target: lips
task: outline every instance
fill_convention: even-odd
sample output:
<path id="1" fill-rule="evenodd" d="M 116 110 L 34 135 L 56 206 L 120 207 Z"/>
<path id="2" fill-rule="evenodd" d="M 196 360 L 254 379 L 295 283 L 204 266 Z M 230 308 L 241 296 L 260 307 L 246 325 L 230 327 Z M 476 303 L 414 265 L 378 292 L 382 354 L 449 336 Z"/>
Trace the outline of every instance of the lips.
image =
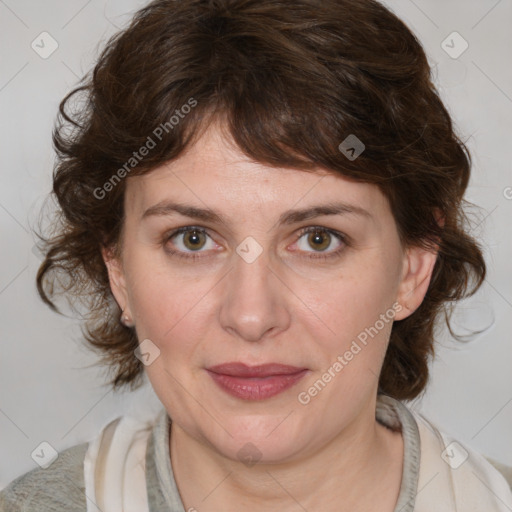
<path id="1" fill-rule="evenodd" d="M 240 399 L 253 401 L 267 399 L 279 394 L 292 387 L 310 371 L 307 369 L 294 366 L 273 363 L 256 366 L 249 366 L 242 363 L 231 362 L 211 367 L 206 370 L 210 376 L 220 389 L 230 395 Z"/>
<path id="2" fill-rule="evenodd" d="M 231 362 L 207 368 L 208 370 L 214 373 L 235 377 L 248 378 L 262 378 L 272 376 L 295 374 L 307 368 L 280 364 L 276 363 L 272 363 L 255 366 L 249 366 L 243 363 L 235 362 Z"/>

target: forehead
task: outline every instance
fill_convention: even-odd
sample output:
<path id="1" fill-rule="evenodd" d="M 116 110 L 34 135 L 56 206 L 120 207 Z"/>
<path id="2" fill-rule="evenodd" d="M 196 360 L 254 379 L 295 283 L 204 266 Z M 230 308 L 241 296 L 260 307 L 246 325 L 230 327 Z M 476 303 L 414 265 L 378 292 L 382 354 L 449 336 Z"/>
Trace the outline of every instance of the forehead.
<path id="1" fill-rule="evenodd" d="M 169 200 L 185 202 L 200 207 L 206 206 L 235 214 L 242 212 L 254 212 L 288 210 L 295 206 L 299 208 L 312 204 L 342 202 L 364 208 L 377 214 L 388 207 L 387 200 L 376 185 L 356 181 L 333 171 L 320 168 L 310 171 L 278 167 L 254 161 L 241 152 L 218 125 L 213 125 L 177 159 L 162 165 L 145 174 L 128 178 L 126 193 L 127 211 L 141 216 L 150 206 Z"/>

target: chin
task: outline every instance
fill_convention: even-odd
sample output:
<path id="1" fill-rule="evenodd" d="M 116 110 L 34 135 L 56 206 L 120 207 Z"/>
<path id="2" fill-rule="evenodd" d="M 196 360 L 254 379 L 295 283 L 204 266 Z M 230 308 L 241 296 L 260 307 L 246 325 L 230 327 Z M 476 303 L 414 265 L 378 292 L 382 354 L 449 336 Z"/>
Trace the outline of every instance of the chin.
<path id="1" fill-rule="evenodd" d="M 232 422 L 226 422 L 216 429 L 216 434 L 206 436 L 211 447 L 216 451 L 233 460 L 249 464 L 264 463 L 272 464 L 284 462 L 294 457 L 297 453 L 302 452 L 304 448 L 301 443 L 304 433 L 299 438 L 296 429 L 290 429 L 291 425 L 284 426 L 290 419 L 283 420 L 286 416 L 278 418 L 274 416 L 265 418 L 253 416 L 244 417 L 240 422 L 240 417 Z"/>

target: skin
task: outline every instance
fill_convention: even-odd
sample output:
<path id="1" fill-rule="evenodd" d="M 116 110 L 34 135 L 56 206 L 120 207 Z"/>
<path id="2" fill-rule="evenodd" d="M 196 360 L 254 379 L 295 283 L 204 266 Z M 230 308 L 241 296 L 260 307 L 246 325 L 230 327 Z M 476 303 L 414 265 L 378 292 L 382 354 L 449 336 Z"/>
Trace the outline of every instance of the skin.
<path id="1" fill-rule="evenodd" d="M 339 511 L 394 510 L 402 479 L 403 439 L 374 420 L 378 381 L 393 322 L 387 324 L 306 406 L 298 401 L 298 393 L 308 390 L 367 327 L 374 326 L 380 315 L 400 304 L 394 320 L 406 318 L 423 302 L 437 254 L 422 249 L 402 247 L 387 199 L 375 185 L 356 182 L 323 169 L 313 172 L 276 168 L 250 160 L 234 146 L 220 126 L 214 124 L 178 159 L 144 175 L 131 177 L 127 181 L 121 259 L 103 251 L 115 299 L 135 325 L 139 340 L 149 339 L 161 352 L 146 369 L 149 380 L 172 420 L 170 450 L 173 471 L 186 511 L 261 511 L 334 510 Z M 308 368 L 308 374 L 291 389 L 263 401 L 245 401 L 228 395 L 216 385 L 204 368 L 230 361 L 242 361 L 250 365 L 276 362 Z M 368 215 L 353 213 L 320 216 L 288 225 L 278 222 L 281 213 L 339 201 L 367 211 Z M 199 220 L 176 213 L 142 216 L 146 210 L 167 200 L 216 211 L 224 217 L 223 222 Z M 248 236 L 256 240 L 263 252 L 250 264 L 235 251 Z M 260 459 L 256 465 L 246 465 L 237 454 L 248 442 L 257 447 Z M 316 239 L 300 231 L 309 227 L 335 230 L 347 236 L 347 244 L 325 231 Z M 192 233 L 169 237 L 174 230 L 186 226 L 203 227 L 208 234 L 195 240 Z M 181 259 L 169 251 L 184 255 Z"/>

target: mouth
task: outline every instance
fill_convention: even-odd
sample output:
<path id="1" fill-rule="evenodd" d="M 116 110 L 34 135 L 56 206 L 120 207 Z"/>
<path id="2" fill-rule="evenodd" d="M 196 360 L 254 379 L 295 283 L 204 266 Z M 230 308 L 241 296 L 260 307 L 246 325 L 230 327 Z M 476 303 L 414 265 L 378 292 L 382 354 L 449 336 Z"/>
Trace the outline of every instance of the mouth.
<path id="1" fill-rule="evenodd" d="M 205 369 L 219 388 L 230 395 L 240 399 L 252 401 L 258 401 L 270 398 L 279 394 L 285 391 L 293 386 L 310 371 L 306 368 L 273 363 L 255 366 L 249 366 L 242 363 L 230 362 Z"/>

